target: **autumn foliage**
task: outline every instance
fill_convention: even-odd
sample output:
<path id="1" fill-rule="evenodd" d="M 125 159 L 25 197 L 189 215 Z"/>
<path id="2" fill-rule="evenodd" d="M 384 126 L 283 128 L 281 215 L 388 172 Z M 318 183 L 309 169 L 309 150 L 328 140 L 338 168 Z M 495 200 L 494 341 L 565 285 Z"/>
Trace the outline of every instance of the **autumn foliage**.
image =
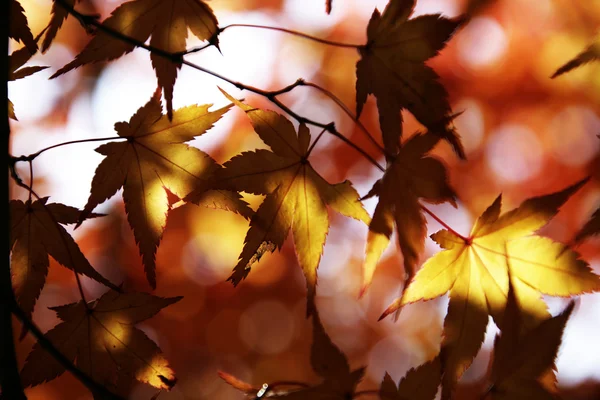
<path id="1" fill-rule="evenodd" d="M 582 207 L 581 193 L 598 193 L 598 152 L 581 166 L 565 172 L 556 163 L 512 192 L 486 178 L 481 154 L 471 144 L 472 134 L 461 135 L 461 120 L 470 110 L 455 106 L 456 93 L 477 93 L 476 89 L 449 77 L 435 57 L 451 50 L 452 42 L 482 13 L 501 1 L 462 1 L 463 12 L 452 18 L 433 12 L 414 16 L 416 0 L 392 0 L 382 9 L 375 8 L 361 32 L 363 43 L 350 45 L 335 33 L 325 38 L 291 29 L 245 24 L 221 25 L 217 2 L 198 0 L 135 0 L 119 2 L 102 19 L 76 0 L 54 0 L 43 29 L 32 33 L 24 7 L 16 0 L 10 0 L 9 36 L 18 47 L 8 57 L 8 82 L 28 78 L 51 66 L 51 79 L 70 79 L 77 69 L 89 71 L 140 49 L 148 53 L 156 88 L 127 120 L 117 122 L 107 138 L 65 141 L 22 156 L 9 149 L 10 192 L 9 197 L 10 306 L 16 322 L 14 332 L 22 387 L 30 398 L 58 398 L 43 391 L 68 370 L 96 398 L 188 398 L 175 390 L 183 384 L 198 398 L 226 398 L 431 400 L 435 398 L 540 399 L 568 398 L 557 384 L 556 360 L 568 320 L 578 312 L 578 296 L 600 291 L 600 278 L 591 258 L 596 257 L 600 219 L 597 195 L 582 220 L 573 220 L 574 208 Z M 317 84 L 301 76 L 294 83 L 266 88 L 256 87 L 207 68 L 189 56 L 220 47 L 222 36 L 236 27 L 263 30 L 305 39 L 331 50 L 331 59 L 323 58 L 324 69 L 336 67 L 342 58 L 335 51 L 355 52 L 338 75 L 324 73 Z M 39 155 L 51 156 L 55 148 L 102 140 L 95 150 L 100 157 L 90 182 L 72 182 L 89 190 L 88 202 L 77 206 L 55 202 L 35 176 Z M 295 317 L 297 348 L 277 357 L 276 334 L 262 353 L 241 348 L 235 325 L 247 303 L 268 296 L 297 302 Z M 384 371 L 376 379 L 368 378 L 370 340 L 420 303 L 430 316 L 438 298 L 449 299 L 436 324 L 425 317 L 412 333 L 423 348 L 401 377 Z M 228 274 L 199 285 L 183 275 L 184 244 L 195 232 L 203 232 L 205 255 L 191 262 L 199 270 L 218 252 L 235 252 Z M 176 85 L 182 67 L 219 79 L 217 104 L 176 105 L 177 95 L 187 88 Z M 34 65 L 37 56 L 53 50 L 63 29 L 78 30 L 85 41 L 67 65 Z M 600 58 L 599 44 L 590 38 L 587 47 L 556 65 L 543 79 L 552 82 L 565 78 Z M 289 105 L 287 98 L 303 89 L 335 105 L 337 112 L 326 122 Z M 205 391 L 199 377 L 180 370 L 203 359 L 182 361 L 194 342 L 217 361 L 204 373 L 219 390 Z M 491 323 L 498 329 L 488 367 L 475 385 L 461 381 L 481 352 Z M 228 136 L 218 149 L 202 149 L 197 140 L 224 125 L 231 115 L 242 134 Z M 75 299 L 47 305 L 40 297 L 50 282 L 68 282 Z M 259 322 L 250 321 L 245 334 L 257 336 L 280 318 L 275 305 Z M 326 301 L 345 303 L 333 313 L 349 327 L 343 335 L 330 333 Z M 342 265 L 334 271 L 357 279 L 323 281 L 318 267 L 331 258 Z M 468 235 L 452 224 L 449 208 L 475 216 Z M 19 112 L 28 106 L 7 100 L 11 129 L 19 133 Z M 51 309 L 54 323 L 42 334 L 36 314 L 42 305 Z M 357 307 L 365 308 L 360 317 L 370 336 L 343 319 Z M 360 258 L 326 252 L 337 234 L 336 249 L 359 247 Z M 98 268 L 87 253 L 95 248 L 106 256 L 111 268 Z M 551 312 L 546 301 L 550 296 L 569 299 L 559 311 Z M 332 18 L 342 1 L 321 2 L 322 12 Z M 514 94 L 548 90 L 524 85 L 510 88 Z M 562 216 L 563 234 L 547 229 Z M 352 243 L 344 248 L 339 243 L 339 229 Z M 214 328 L 217 319 L 229 320 L 229 329 Z M 168 331 L 179 331 L 178 342 L 165 340 Z M 320 290 L 333 282 L 335 288 L 320 298 Z M 342 350 L 348 342 L 358 343 L 350 353 Z M 598 98 L 586 100 L 597 113 Z M 271 278 L 269 269 L 278 270 L 281 277 Z M 256 373 L 235 363 L 256 366 Z M 393 283 L 393 292 L 379 293 Z M 539 92 L 531 97 L 542 104 Z"/>

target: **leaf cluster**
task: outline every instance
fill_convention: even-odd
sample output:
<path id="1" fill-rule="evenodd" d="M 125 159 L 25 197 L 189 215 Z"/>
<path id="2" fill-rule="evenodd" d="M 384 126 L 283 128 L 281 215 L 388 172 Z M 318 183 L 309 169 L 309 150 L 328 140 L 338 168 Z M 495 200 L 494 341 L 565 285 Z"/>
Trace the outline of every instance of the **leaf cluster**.
<path id="1" fill-rule="evenodd" d="M 314 327 L 310 363 L 321 382 L 289 388 L 269 383 L 258 388 L 222 371 L 221 378 L 250 397 L 292 399 L 348 399 L 371 393 L 385 400 L 434 399 L 440 385 L 443 399 L 451 398 L 460 379 L 481 348 L 489 316 L 500 329 L 489 374 L 490 386 L 481 395 L 493 398 L 552 399 L 556 355 L 573 303 L 557 317 L 551 317 L 541 295 L 569 297 L 600 290 L 600 279 L 575 250 L 575 245 L 599 232 L 600 211 L 596 211 L 568 246 L 539 235 L 539 231 L 588 180 L 584 179 L 558 192 L 528 199 L 511 211 L 501 213 L 501 195 L 479 217 L 467 237 L 447 226 L 430 237 L 443 249 L 421 264 L 427 230 L 425 213 L 437 218 L 424 203 L 457 205 L 457 195 L 449 183 L 446 163 L 430 154 L 441 140 L 447 141 L 460 159 L 467 158 L 460 136 L 453 125 L 454 117 L 446 91 L 435 71 L 427 64 L 468 20 L 467 16 L 451 19 L 435 13 L 412 18 L 415 0 L 391 0 L 382 12 L 375 9 L 366 28 L 366 43 L 355 46 L 361 56 L 356 65 L 356 121 L 360 117 L 369 95 L 375 96 L 386 166 L 368 193 L 361 197 L 350 181 L 330 182 L 319 173 L 310 156 L 322 135 L 332 133 L 349 143 L 332 125 L 322 125 L 291 112 L 276 96 L 290 90 L 268 92 L 238 83 L 237 87 L 264 95 L 296 121 L 274 111 L 257 108 L 222 91 L 231 104 L 214 111 L 210 103 L 173 109 L 174 85 L 186 53 L 187 32 L 217 48 L 222 29 L 210 6 L 202 0 L 131 0 L 120 5 L 102 23 L 75 10 L 76 0 L 54 0 L 48 28 L 34 39 L 19 1 L 10 0 L 11 18 L 10 37 L 25 44 L 9 56 L 9 81 L 23 78 L 47 67 L 23 67 L 38 49 L 38 40 L 45 34 L 40 51 L 47 51 L 67 16 L 76 15 L 93 36 L 76 58 L 56 72 L 52 78 L 88 64 L 113 60 L 140 46 L 148 50 L 157 79 L 157 91 L 128 120 L 115 124 L 115 136 L 95 150 L 103 156 L 91 182 L 89 198 L 83 209 L 50 202 L 28 186 L 29 200 L 10 200 L 10 265 L 15 301 L 29 320 L 45 283 L 51 258 L 75 273 L 82 299 L 75 303 L 52 307 L 61 322 L 45 334 L 52 346 L 85 375 L 119 396 L 126 396 L 137 381 L 168 391 L 176 382 L 175 374 L 159 347 L 134 325 L 155 316 L 161 309 L 181 300 L 126 290 L 102 276 L 89 262 L 65 227 L 103 216 L 93 211 L 121 189 L 127 219 L 139 250 L 148 283 L 153 290 L 157 285 L 156 256 L 171 210 L 188 205 L 233 211 L 249 221 L 242 251 L 229 279 L 235 286 L 241 283 L 264 255 L 281 249 L 290 233 L 307 288 L 307 313 Z M 382 254 L 395 231 L 406 277 L 402 295 L 383 312 L 382 318 L 414 302 L 430 300 L 448 294 L 449 302 L 438 356 L 409 371 L 397 385 L 387 373 L 376 392 L 367 393 L 356 390 L 366 367 L 351 368 L 349 361 L 329 337 L 319 317 L 315 300 L 318 287 L 318 269 L 331 223 L 330 210 L 368 225 L 360 295 L 366 294 Z M 221 164 L 189 142 L 210 130 L 234 105 L 244 113 L 267 148 L 244 151 Z M 60 376 L 67 369 L 38 341 L 27 358 L 21 373 L 24 384 L 32 387 Z M 109 291 L 95 300 L 86 300 L 78 275 L 84 275 L 106 286 Z M 594 44 L 557 71 L 553 77 L 599 57 Z M 406 138 L 400 111 L 409 111 L 425 129 Z M 265 196 L 255 212 L 243 198 L 244 192 Z M 372 217 L 363 207 L 362 199 L 379 198 Z M 308 125 L 324 128 L 318 135 L 312 136 Z M 333 6 L 332 1 L 325 2 L 328 14 Z M 10 102 L 9 115 L 16 119 Z"/>

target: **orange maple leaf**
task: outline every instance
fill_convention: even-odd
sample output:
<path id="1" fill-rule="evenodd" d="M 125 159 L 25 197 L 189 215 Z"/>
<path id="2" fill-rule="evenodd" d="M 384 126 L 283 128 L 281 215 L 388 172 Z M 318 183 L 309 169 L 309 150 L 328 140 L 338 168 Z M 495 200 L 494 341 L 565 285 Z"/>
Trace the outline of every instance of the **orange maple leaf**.
<path id="1" fill-rule="evenodd" d="M 123 197 L 129 223 L 132 228 L 142 256 L 147 278 L 152 287 L 156 287 L 155 268 L 155 254 L 164 230 L 170 205 L 166 188 L 173 194 L 181 198 L 201 186 L 195 202 L 209 207 L 234 210 L 248 218 L 253 212 L 237 193 L 226 191 L 212 191 L 208 184 L 216 171 L 221 168 L 209 155 L 184 143 L 206 132 L 232 105 L 213 111 L 208 111 L 210 105 L 195 105 L 175 110 L 172 121 L 163 115 L 160 100 L 160 91 L 157 91 L 147 104 L 140 108 L 129 121 L 114 124 L 119 137 L 128 139 L 123 142 L 111 142 L 98 147 L 96 151 L 106 156 L 97 168 L 92 182 L 90 196 L 82 214 L 84 216 L 123 187 Z"/>
<path id="2" fill-rule="evenodd" d="M 556 296 L 569 296 L 600 290 L 600 278 L 591 271 L 587 263 L 579 258 L 579 254 L 550 239 L 534 235 L 535 231 L 541 228 L 558 212 L 558 208 L 586 182 L 583 180 L 559 192 L 526 200 L 516 209 L 500 216 L 501 196 L 476 221 L 469 236 L 463 237 L 447 230 L 442 230 L 430 236 L 444 249 L 426 261 L 402 296 L 385 311 L 384 316 L 409 303 L 436 298 L 449 292 L 450 301 L 444 323 L 444 346 L 446 354 L 444 361 L 443 398 L 447 398 L 453 386 L 470 364 L 482 344 L 489 314 L 498 323 L 501 319 L 506 305 L 509 287 L 509 272 L 513 279 L 514 292 L 520 307 L 529 316 L 523 325 L 530 328 L 548 317 L 545 303 L 540 299 L 540 293 Z"/>
<path id="3" fill-rule="evenodd" d="M 150 318 L 156 314 L 163 308 L 180 300 L 182 297 L 163 298 L 140 292 L 123 294 L 110 291 L 96 300 L 86 304 L 82 301 L 52 308 L 62 321 L 44 335 L 69 360 L 98 384 L 103 385 L 111 392 L 121 395 L 127 395 L 127 391 L 136 380 L 160 389 L 170 389 L 175 383 L 176 379 L 174 373 L 158 346 L 134 325 Z M 27 358 L 21 372 L 21 378 L 24 386 L 35 386 L 54 379 L 65 372 L 65 367 L 61 364 L 38 343 L 36 343 Z"/>
<path id="4" fill-rule="evenodd" d="M 416 0 L 390 0 L 382 14 L 375 8 L 367 28 L 367 43 L 358 49 L 361 57 L 356 66 L 356 91 L 357 117 L 361 114 L 363 106 L 369 94 L 373 94 L 376 98 L 385 151 L 392 156 L 397 153 L 402 132 L 400 111 L 405 107 L 428 129 L 446 139 L 461 158 L 465 158 L 464 150 L 457 133 L 446 125 L 453 119 L 446 90 L 438 81 L 438 76 L 431 68 L 425 65 L 425 61 L 438 54 L 462 22 L 448 19 L 438 14 L 421 16 L 408 20 L 415 6 Z"/>
<path id="5" fill-rule="evenodd" d="M 426 222 L 419 203 L 420 198 L 432 203 L 439 203 L 447 201 L 456 206 L 454 192 L 448 184 L 445 166 L 437 159 L 425 156 L 439 140 L 439 136 L 430 133 L 422 134 L 417 133 L 404 144 L 388 166 L 383 176 L 374 186 L 366 197 L 378 196 L 379 200 L 369 227 L 366 249 L 366 256 L 363 266 L 363 280 L 361 295 L 365 292 L 371 282 L 377 263 L 388 244 L 395 224 L 397 232 L 398 243 L 403 255 L 406 281 L 410 281 L 414 275 L 418 264 L 418 260 L 424 249 L 424 240 L 426 233 Z"/>
<path id="6" fill-rule="evenodd" d="M 11 249 L 11 269 L 12 283 L 16 298 L 23 311 L 30 316 L 43 287 L 48 273 L 49 263 L 49 255 L 59 263 L 75 272 L 89 277 L 117 291 L 120 289 L 102 276 L 92 267 L 76 243 L 62 225 L 77 223 L 81 211 L 76 208 L 57 203 L 46 204 L 49 198 L 45 197 L 33 202 L 29 201 L 12 200 L 9 202 L 10 220 L 9 249 Z M 88 217 L 95 217 L 99 214 L 92 214 Z"/>
<path id="7" fill-rule="evenodd" d="M 229 279 L 236 285 L 248 275 L 251 266 L 266 252 L 280 249 L 291 228 L 298 259 L 307 281 L 308 297 L 308 314 L 313 310 L 318 268 L 329 227 L 328 206 L 341 214 L 368 223 L 370 219 L 360 202 L 358 194 L 349 181 L 331 185 L 315 171 L 308 160 L 311 137 L 307 125 L 301 124 L 297 135 L 291 122 L 277 113 L 254 108 L 238 101 L 224 92 L 227 97 L 245 111 L 252 123 L 256 132 L 273 151 L 263 150 L 249 151 L 236 156 L 224 164 L 224 169 L 219 172 L 219 183 L 228 189 L 267 196 L 252 218 L 239 261 Z"/>
<path id="8" fill-rule="evenodd" d="M 134 0 L 122 4 L 113 11 L 110 17 L 103 22 L 104 26 L 134 40 L 143 43 L 150 37 L 150 46 L 173 55 L 185 52 L 188 29 L 200 40 L 209 40 L 217 31 L 217 20 L 209 6 L 201 0 L 188 1 L 182 0 Z M 132 51 L 136 46 L 99 29 L 93 38 L 75 59 L 56 72 L 51 78 L 56 77 L 80 66 L 94 62 L 112 60 Z M 158 81 L 159 86 L 164 90 L 168 117 L 172 118 L 172 107 L 173 89 L 181 63 L 176 63 L 153 52 L 150 56 Z"/>

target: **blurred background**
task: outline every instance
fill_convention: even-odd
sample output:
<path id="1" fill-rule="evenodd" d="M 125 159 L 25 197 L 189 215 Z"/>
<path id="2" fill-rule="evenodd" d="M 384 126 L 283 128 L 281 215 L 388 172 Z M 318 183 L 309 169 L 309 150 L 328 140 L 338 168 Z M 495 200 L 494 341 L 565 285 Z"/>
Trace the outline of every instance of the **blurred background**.
<path id="1" fill-rule="evenodd" d="M 464 112 L 454 121 L 466 148 L 468 161 L 460 161 L 444 142 L 433 152 L 448 165 L 451 184 L 460 199 L 457 209 L 447 205 L 429 207 L 458 232 L 467 234 L 475 218 L 502 192 L 505 211 L 529 197 L 555 191 L 591 174 L 592 179 L 571 198 L 541 234 L 568 243 L 600 203 L 600 63 L 592 63 L 552 80 L 551 74 L 592 42 L 600 25 L 600 0 L 498 0 L 479 10 L 429 65 L 435 68 L 449 93 L 453 110 Z M 265 256 L 237 288 L 225 281 L 237 261 L 249 223 L 236 214 L 187 205 L 172 211 L 157 256 L 157 296 L 184 295 L 184 299 L 139 326 L 161 347 L 180 380 L 171 392 L 160 394 L 159 399 L 234 399 L 243 397 L 219 378 L 216 371 L 223 370 L 255 385 L 280 380 L 319 382 L 310 366 L 311 322 L 305 319 L 305 283 L 289 237 L 282 251 Z M 382 257 L 372 286 L 363 299 L 357 300 L 367 227 L 359 222 L 331 213 L 331 226 L 319 271 L 317 306 L 327 332 L 348 358 L 352 368 L 368 365 L 360 389 L 376 389 L 386 371 L 397 381 L 409 370 L 438 353 L 447 298 L 406 306 L 395 323 L 391 317 L 377 323 L 379 315 L 399 293 L 403 282 L 402 259 L 394 240 Z M 27 65 L 48 65 L 48 69 L 8 85 L 18 122 L 11 120 L 11 155 L 27 155 L 48 146 L 72 140 L 114 136 L 114 122 L 125 121 L 155 92 L 156 80 L 147 51 L 139 49 L 115 61 L 83 67 L 51 81 L 47 77 L 74 58 L 90 39 L 76 20 L 69 17 L 47 54 L 36 54 Z M 355 110 L 355 66 L 359 54 L 353 49 L 331 47 L 275 31 L 231 27 L 220 36 L 222 55 L 214 47 L 188 56 L 188 60 L 245 84 L 275 90 L 302 78 L 328 89 Z M 384 9 L 386 0 L 334 0 L 331 16 L 326 14 L 324 0 L 210 0 L 221 27 L 234 22 L 284 27 L 334 41 L 364 44 L 367 23 L 374 8 Z M 150 291 L 119 193 L 95 210 L 109 215 L 84 224 L 72 234 L 93 266 L 109 279 L 133 290 Z M 566 329 L 558 358 L 558 384 L 565 399 L 600 399 L 600 293 L 581 296 Z M 84 208 L 94 172 L 102 157 L 94 151 L 98 143 L 68 145 L 44 153 L 34 161 L 34 190 L 51 201 Z M 324 137 L 311 155 L 312 165 L 332 183 L 350 179 L 363 196 L 382 173 L 335 137 Z M 233 108 L 211 131 L 191 142 L 222 163 L 243 150 L 265 147 L 241 111 Z M 332 101 L 312 88 L 300 87 L 280 98 L 297 113 L 324 123 L 335 121 L 338 130 L 380 161 L 382 157 L 351 120 Z M 216 85 L 258 107 L 276 109 L 267 101 L 184 65 L 174 88 L 174 109 L 191 104 L 228 104 Z M 72 273 L 52 260 L 48 280 L 34 311 L 34 321 L 46 331 L 59 321 L 48 307 L 81 300 Z M 30 399 L 87 399 L 92 397 L 69 373 L 60 378 L 26 391 Z M 496 328 L 490 323 L 482 350 L 461 381 L 464 399 L 482 389 Z M 467 0 L 418 0 L 414 15 L 440 13 L 452 18 L 467 10 Z M 51 2 L 47 0 L 20 0 L 35 36 L 49 21 Z M 596 272 L 600 274 L 600 238 L 595 236 L 576 248 Z M 79 10 L 107 17 L 122 0 L 83 1 Z M 379 135 L 376 104 L 370 97 L 360 119 L 373 134 Z M 101 295 L 106 288 L 83 277 L 84 289 L 90 298 Z M 17 344 L 19 360 L 23 363 L 34 341 L 31 335 Z M 422 128 L 409 113 L 404 113 L 405 137 Z M 553 315 L 565 308 L 567 299 L 545 297 Z M 149 399 L 156 391 L 141 385 L 131 393 L 131 399 Z M 440 250 L 429 238 L 423 260 Z M 13 185 L 11 196 L 25 200 L 28 193 Z M 437 222 L 428 218 L 429 234 L 441 228 Z M 28 181 L 28 166 L 20 163 L 19 174 Z M 260 205 L 261 197 L 246 197 L 253 207 Z M 364 201 L 371 215 L 378 200 Z M 203 44 L 189 36 L 188 49 Z"/>

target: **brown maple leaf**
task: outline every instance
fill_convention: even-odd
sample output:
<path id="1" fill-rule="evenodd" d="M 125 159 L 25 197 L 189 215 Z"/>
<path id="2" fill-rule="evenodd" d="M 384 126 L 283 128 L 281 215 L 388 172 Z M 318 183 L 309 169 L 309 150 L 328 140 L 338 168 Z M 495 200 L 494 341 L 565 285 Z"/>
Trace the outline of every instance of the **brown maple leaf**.
<path id="1" fill-rule="evenodd" d="M 44 285 L 49 267 L 49 255 L 59 263 L 75 272 L 89 277 L 117 291 L 121 290 L 102 276 L 92 267 L 76 243 L 62 225 L 77 223 L 81 211 L 76 208 L 57 203 L 47 204 L 48 197 L 33 202 L 27 201 L 13 200 L 9 201 L 10 221 L 9 248 L 11 249 L 11 273 L 13 287 L 17 301 L 24 312 L 29 317 Z M 91 214 L 87 217 L 97 217 L 99 214 Z"/>
<path id="2" fill-rule="evenodd" d="M 582 51 L 575 57 L 559 68 L 555 71 L 551 78 L 555 78 L 561 75 L 585 64 L 590 62 L 595 61 L 600 59 L 600 40 L 597 40 Z"/>
<path id="3" fill-rule="evenodd" d="M 46 52 L 50 46 L 56 35 L 59 30 L 69 14 L 68 9 L 64 6 L 70 7 L 74 7 L 75 3 L 82 0 L 53 0 L 52 8 L 51 12 L 52 16 L 50 21 L 48 24 L 46 32 L 41 48 L 41 52 Z"/>
<path id="4" fill-rule="evenodd" d="M 208 111 L 210 105 L 194 105 L 176 110 L 171 121 L 163 114 L 160 99 L 160 91 L 157 90 L 152 98 L 132 116 L 129 122 L 120 122 L 114 125 L 118 135 L 127 141 L 106 143 L 95 150 L 107 157 L 97 167 L 92 183 L 90 196 L 82 214 L 83 218 L 98 205 L 111 197 L 122 187 L 126 213 L 140 251 L 148 280 L 152 287 L 156 287 L 155 268 L 155 255 L 165 227 L 169 208 L 169 196 L 165 188 L 181 199 L 196 188 L 197 197 L 193 201 L 199 205 L 236 211 L 249 219 L 253 212 L 237 193 L 226 191 L 211 191 L 211 184 L 214 173 L 222 168 L 209 155 L 184 143 L 206 132 L 232 105 L 227 106 L 215 111 Z"/>
<path id="5" fill-rule="evenodd" d="M 408 371 L 405 377 L 402 379 L 397 387 L 390 375 L 386 373 L 380 387 L 379 394 L 381 400 L 433 400 L 437 393 L 442 373 L 442 367 L 440 357 L 436 356 L 434 359 Z"/>
<path id="6" fill-rule="evenodd" d="M 361 57 L 356 66 L 356 91 L 357 117 L 361 114 L 363 106 L 369 94 L 373 94 L 376 98 L 385 151 L 391 155 L 396 154 L 400 145 L 399 141 L 402 135 L 400 110 L 406 108 L 429 130 L 439 135 L 448 141 L 461 158 L 465 158 L 464 150 L 457 133 L 448 125 L 453 118 L 448 100 L 448 94 L 438 80 L 438 75 L 424 62 L 437 54 L 461 24 L 461 20 L 450 20 L 438 14 L 420 16 L 409 20 L 415 5 L 416 0 L 390 0 L 382 14 L 375 8 L 367 28 L 367 43 L 358 49 Z"/>
<path id="7" fill-rule="evenodd" d="M 16 50 L 8 56 L 8 81 L 13 81 L 24 78 L 49 67 L 45 66 L 35 66 L 23 67 L 37 51 L 37 37 L 34 42 L 36 45 L 35 49 L 31 51 L 30 47 L 26 46 L 20 49 Z M 9 109 L 9 117 L 15 120 L 17 120 L 14 110 L 14 104 L 8 99 Z"/>
<path id="8" fill-rule="evenodd" d="M 163 298 L 140 292 L 123 294 L 111 291 L 106 293 L 98 299 L 86 304 L 82 301 L 52 308 L 62 321 L 45 334 L 46 338 L 69 360 L 93 380 L 115 394 L 126 396 L 133 382 L 139 381 L 161 389 L 170 389 L 175 383 L 176 379 L 173 371 L 158 346 L 134 325 L 150 318 L 156 314 L 163 308 L 180 300 L 182 297 Z M 21 378 L 24 386 L 35 386 L 54 379 L 65 372 L 65 367 L 61 364 L 37 342 L 27 357 L 21 373 Z"/>
<path id="9" fill-rule="evenodd" d="M 421 199 L 433 203 L 449 202 L 456 207 L 454 192 L 448 184 L 445 166 L 437 159 L 425 155 L 439 142 L 439 136 L 429 133 L 423 134 L 417 133 L 404 144 L 389 165 L 384 175 L 374 186 L 366 197 L 378 196 L 379 200 L 369 227 L 366 249 L 366 256 L 363 265 L 363 280 L 361 295 L 365 292 L 371 282 L 375 270 L 382 253 L 388 245 L 395 224 L 397 233 L 398 243 L 403 256 L 406 282 L 410 282 L 416 271 L 419 257 L 423 253 L 426 230 L 426 221 L 423 215 L 419 201 Z"/>
<path id="10" fill-rule="evenodd" d="M 274 112 L 257 109 L 240 102 L 225 93 L 227 97 L 245 111 L 250 119 L 257 134 L 272 150 L 260 150 L 244 152 L 225 163 L 223 170 L 219 171 L 218 179 L 223 188 L 267 196 L 252 218 L 239 261 L 229 279 L 236 285 L 247 276 L 251 267 L 266 251 L 280 250 L 291 228 L 299 262 L 306 278 L 308 294 L 308 314 L 313 311 L 318 268 L 329 227 L 327 206 L 343 215 L 368 223 L 370 219 L 360 202 L 358 194 L 349 181 L 331 185 L 314 170 L 308 159 L 311 138 L 308 126 L 300 124 L 298 135 L 289 120 Z"/>
<path id="11" fill-rule="evenodd" d="M 103 22 L 104 26 L 136 41 L 143 43 L 150 37 L 150 46 L 172 55 L 180 54 L 186 50 L 186 41 L 188 34 L 188 28 L 199 40 L 209 40 L 217 31 L 217 20 L 209 6 L 201 0 L 134 0 L 122 4 L 113 11 L 110 17 Z M 56 72 L 51 78 L 59 76 L 77 67 L 94 62 L 106 61 L 118 58 L 134 50 L 135 46 L 102 30 L 97 30 L 95 35 L 85 48 L 77 55 L 75 59 Z M 167 109 L 167 115 L 172 118 L 172 108 L 173 88 L 181 63 L 177 63 L 153 52 L 150 56 L 158 80 L 158 84 L 164 91 Z"/>
<path id="12" fill-rule="evenodd" d="M 31 54 L 34 54 L 37 50 L 37 43 L 32 34 L 28 24 L 27 18 L 21 5 L 17 0 L 8 0 L 9 18 L 9 28 L 8 33 L 10 38 L 23 43 Z"/>
<path id="13" fill-rule="evenodd" d="M 598 208 L 593 214 L 590 218 L 585 224 L 577 233 L 574 239 L 574 243 L 580 243 L 590 237 L 596 235 L 600 234 L 600 208 Z"/>
<path id="14" fill-rule="evenodd" d="M 522 399 L 547 400 L 557 399 L 552 393 L 556 391 L 555 360 L 561 342 L 561 338 L 566 324 L 573 310 L 575 302 L 571 301 L 568 307 L 556 317 L 548 318 L 532 329 L 527 329 L 523 325 L 522 310 L 519 305 L 514 289 L 511 277 L 506 308 L 499 326 L 501 333 L 495 337 L 494 352 L 491 364 L 491 381 L 486 392 L 493 400 L 518 400 Z"/>

